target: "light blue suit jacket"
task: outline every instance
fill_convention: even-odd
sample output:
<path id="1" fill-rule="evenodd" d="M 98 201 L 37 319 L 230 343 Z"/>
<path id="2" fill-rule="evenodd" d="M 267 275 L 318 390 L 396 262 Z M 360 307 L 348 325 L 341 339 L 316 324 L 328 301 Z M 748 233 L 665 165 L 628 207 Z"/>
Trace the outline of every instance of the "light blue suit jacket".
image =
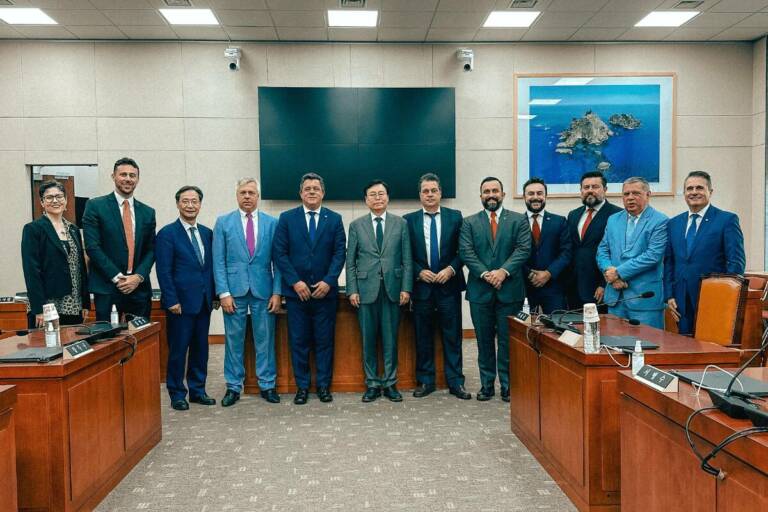
<path id="1" fill-rule="evenodd" d="M 274 294 L 281 295 L 281 280 L 279 272 L 272 262 L 272 243 L 277 223 L 276 219 L 260 211 L 258 213 L 258 231 L 254 256 L 250 257 L 247 246 L 239 210 L 219 216 L 214 227 L 213 250 L 214 277 L 217 296 L 228 292 L 235 298 L 244 296 L 249 292 L 258 299 L 267 300 Z"/>
<path id="2" fill-rule="evenodd" d="M 637 296 L 647 291 L 651 291 L 655 294 L 653 298 L 632 300 L 623 303 L 628 310 L 644 311 L 663 310 L 663 263 L 667 242 L 667 216 L 648 206 L 641 215 L 631 237 L 626 236 L 628 213 L 623 210 L 612 215 L 608 220 L 604 236 L 598 248 L 596 259 L 601 273 L 610 267 L 616 267 L 619 276 L 630 286 L 623 290 L 623 297 L 627 298 Z M 608 284 L 605 289 L 604 302 L 610 306 L 621 298 L 622 294 Z"/>

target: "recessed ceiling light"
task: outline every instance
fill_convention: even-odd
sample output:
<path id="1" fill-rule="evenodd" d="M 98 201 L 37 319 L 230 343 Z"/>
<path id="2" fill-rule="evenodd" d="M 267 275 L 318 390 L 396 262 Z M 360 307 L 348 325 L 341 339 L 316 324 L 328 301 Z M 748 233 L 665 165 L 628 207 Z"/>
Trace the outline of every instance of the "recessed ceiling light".
<path id="1" fill-rule="evenodd" d="M 699 11 L 653 11 L 634 25 L 637 27 L 678 27 L 682 25 L 699 14 Z"/>
<path id="2" fill-rule="evenodd" d="M 377 27 L 378 10 L 328 10 L 328 23 L 330 27 Z"/>
<path id="3" fill-rule="evenodd" d="M 210 9 L 198 9 L 179 8 L 175 9 L 158 9 L 171 25 L 220 25 L 213 13 Z"/>
<path id="4" fill-rule="evenodd" d="M 594 80 L 594 78 L 588 77 L 565 77 L 560 79 L 552 85 L 559 86 L 566 86 L 585 85 L 589 83 Z"/>
<path id="5" fill-rule="evenodd" d="M 559 103 L 563 100 L 559 99 L 534 99 L 529 102 L 529 105 L 548 106 L 560 104 Z"/>
<path id="6" fill-rule="evenodd" d="M 528 28 L 540 14 L 540 11 L 523 11 L 519 12 L 507 11 L 492 11 L 487 18 L 483 26 L 485 28 Z"/>
<path id="7" fill-rule="evenodd" d="M 58 23 L 40 9 L 38 8 L 21 8 L 11 7 L 9 8 L 0 8 L 0 19 L 9 24 L 51 25 Z"/>

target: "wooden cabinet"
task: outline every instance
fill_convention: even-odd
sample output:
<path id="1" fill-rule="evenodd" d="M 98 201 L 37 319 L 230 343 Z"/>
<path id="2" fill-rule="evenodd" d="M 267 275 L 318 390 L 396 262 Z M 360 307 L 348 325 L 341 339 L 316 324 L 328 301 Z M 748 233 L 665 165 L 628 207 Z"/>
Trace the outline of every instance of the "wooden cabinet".
<path id="1" fill-rule="evenodd" d="M 16 455 L 15 422 L 15 412 L 17 397 L 15 386 L 2 385 L 0 389 L 0 510 L 7 511 L 17 511 L 17 490 Z"/>

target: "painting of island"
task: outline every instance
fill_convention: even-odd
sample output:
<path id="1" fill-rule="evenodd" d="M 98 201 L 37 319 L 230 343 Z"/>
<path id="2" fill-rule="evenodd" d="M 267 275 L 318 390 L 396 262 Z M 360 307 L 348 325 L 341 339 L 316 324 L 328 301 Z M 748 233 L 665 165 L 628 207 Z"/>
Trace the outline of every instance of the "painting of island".
<path id="1" fill-rule="evenodd" d="M 671 147 L 671 115 L 663 83 L 623 83 L 623 80 L 602 78 L 577 85 L 572 81 L 560 86 L 557 80 L 545 79 L 551 83 L 536 84 L 531 82 L 524 92 L 525 105 L 518 102 L 518 129 L 522 137 L 518 140 L 517 171 L 517 185 L 521 185 L 528 177 L 542 177 L 554 193 L 577 193 L 580 177 L 584 172 L 597 170 L 602 172 L 609 183 L 619 184 L 629 177 L 640 176 L 648 180 L 655 191 L 663 191 L 665 182 L 670 181 Z"/>

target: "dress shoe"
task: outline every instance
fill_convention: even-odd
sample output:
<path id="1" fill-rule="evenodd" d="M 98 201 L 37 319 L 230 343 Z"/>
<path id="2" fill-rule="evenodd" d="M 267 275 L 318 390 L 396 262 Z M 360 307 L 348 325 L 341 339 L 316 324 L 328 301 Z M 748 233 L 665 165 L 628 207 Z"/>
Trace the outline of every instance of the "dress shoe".
<path id="1" fill-rule="evenodd" d="M 333 401 L 333 397 L 328 387 L 317 387 L 317 395 L 320 401 L 326 403 Z"/>
<path id="2" fill-rule="evenodd" d="M 501 396 L 502 400 L 506 402 L 510 402 L 510 392 L 508 388 L 501 387 Z"/>
<path id="3" fill-rule="evenodd" d="M 206 394 L 195 397 L 190 397 L 190 402 L 197 403 L 203 405 L 210 406 L 216 404 L 216 400 Z"/>
<path id="4" fill-rule="evenodd" d="M 228 389 L 225 394 L 221 401 L 221 405 L 224 407 L 228 407 L 234 405 L 240 398 L 240 393 Z"/>
<path id="5" fill-rule="evenodd" d="M 308 390 L 304 388 L 298 388 L 294 398 L 293 403 L 299 405 L 303 405 L 307 403 L 308 399 Z"/>
<path id="6" fill-rule="evenodd" d="M 459 398 L 460 399 L 467 400 L 471 399 L 472 395 L 468 392 L 466 390 L 462 384 L 458 386 L 452 387 L 449 388 L 449 393 Z"/>
<path id="7" fill-rule="evenodd" d="M 280 398 L 274 387 L 269 389 L 263 390 L 260 391 L 260 396 L 268 402 L 271 403 L 280 403 Z"/>
<path id="8" fill-rule="evenodd" d="M 435 384 L 427 384 L 419 383 L 419 384 L 413 393 L 413 397 L 419 398 L 424 397 L 430 394 L 436 390 Z"/>
<path id="9" fill-rule="evenodd" d="M 173 409 L 181 411 L 184 411 L 189 409 L 189 405 L 186 399 L 178 399 L 180 400 L 176 400 L 172 401 L 171 405 Z"/>
<path id="10" fill-rule="evenodd" d="M 392 385 L 384 388 L 383 393 L 386 398 L 393 402 L 402 402 L 403 398 L 400 392 L 397 390 L 395 385 Z"/>
<path id="11" fill-rule="evenodd" d="M 494 396 L 495 392 L 493 388 L 491 388 L 481 387 L 480 391 L 478 392 L 476 397 L 478 401 L 488 401 Z"/>
<path id="12" fill-rule="evenodd" d="M 362 401 L 367 403 L 372 402 L 379 398 L 381 395 L 381 389 L 374 387 L 368 387 L 365 392 L 362 398 Z"/>

